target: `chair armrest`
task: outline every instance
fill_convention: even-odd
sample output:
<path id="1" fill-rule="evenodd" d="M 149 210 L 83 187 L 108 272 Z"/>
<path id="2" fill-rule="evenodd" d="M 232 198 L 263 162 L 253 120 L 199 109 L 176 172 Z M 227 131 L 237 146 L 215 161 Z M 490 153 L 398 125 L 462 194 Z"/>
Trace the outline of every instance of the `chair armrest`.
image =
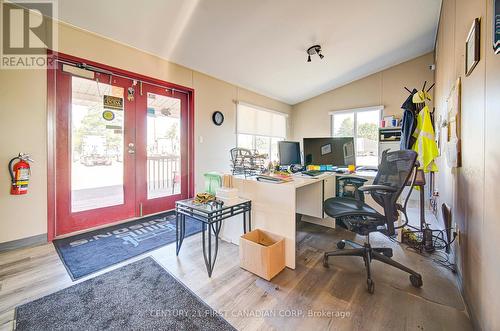
<path id="1" fill-rule="evenodd" d="M 390 186 L 384 185 L 365 185 L 358 188 L 358 190 L 362 192 L 380 191 L 384 191 L 388 193 L 392 193 L 397 192 L 398 189 Z"/>

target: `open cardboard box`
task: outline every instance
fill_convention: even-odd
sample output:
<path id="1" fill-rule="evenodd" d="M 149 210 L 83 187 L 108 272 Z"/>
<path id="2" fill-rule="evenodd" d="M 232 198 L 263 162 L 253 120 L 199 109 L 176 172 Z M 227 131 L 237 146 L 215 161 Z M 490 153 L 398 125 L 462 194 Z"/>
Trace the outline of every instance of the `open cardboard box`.
<path id="1" fill-rule="evenodd" d="M 245 234 L 240 237 L 240 266 L 245 269 L 269 281 L 285 268 L 285 241 L 283 237 L 258 229 L 256 229 Z"/>

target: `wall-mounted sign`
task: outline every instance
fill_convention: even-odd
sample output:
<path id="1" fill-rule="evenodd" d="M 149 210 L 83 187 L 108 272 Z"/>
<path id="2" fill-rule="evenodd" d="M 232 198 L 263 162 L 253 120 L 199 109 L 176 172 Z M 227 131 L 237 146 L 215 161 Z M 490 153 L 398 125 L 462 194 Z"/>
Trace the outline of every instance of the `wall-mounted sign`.
<path id="1" fill-rule="evenodd" d="M 105 119 L 107 121 L 112 121 L 115 117 L 115 115 L 113 111 L 109 110 L 105 110 L 102 114 L 103 119 Z"/>
<path id="2" fill-rule="evenodd" d="M 494 8 L 493 12 L 494 16 L 493 23 L 494 24 L 493 31 L 493 47 L 495 54 L 500 54 L 500 0 L 495 0 L 494 4 Z"/>
<path id="3" fill-rule="evenodd" d="M 122 110 L 123 110 L 123 98 L 108 95 L 104 95 L 103 98 L 103 105 L 105 109 Z"/>

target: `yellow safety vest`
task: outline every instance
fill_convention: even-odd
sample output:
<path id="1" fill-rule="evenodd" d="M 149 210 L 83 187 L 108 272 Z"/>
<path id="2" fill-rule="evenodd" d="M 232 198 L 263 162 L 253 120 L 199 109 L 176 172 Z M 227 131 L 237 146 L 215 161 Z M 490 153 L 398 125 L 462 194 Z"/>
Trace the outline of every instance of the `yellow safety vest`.
<path id="1" fill-rule="evenodd" d="M 428 106 L 425 106 L 419 113 L 417 117 L 417 126 L 412 136 L 417 139 L 412 149 L 418 153 L 418 160 L 420 164 L 420 168 L 425 172 L 437 172 L 438 170 L 435 160 L 439 155 L 439 153 L 435 138 L 434 130 L 432 124 Z"/>

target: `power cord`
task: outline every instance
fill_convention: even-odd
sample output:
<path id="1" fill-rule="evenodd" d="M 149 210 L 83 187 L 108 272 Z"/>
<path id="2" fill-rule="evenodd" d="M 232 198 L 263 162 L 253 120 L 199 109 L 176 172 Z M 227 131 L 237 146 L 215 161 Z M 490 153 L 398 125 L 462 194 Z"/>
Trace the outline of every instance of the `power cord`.
<path id="1" fill-rule="evenodd" d="M 457 236 L 457 232 L 453 231 L 453 238 L 448 244 L 445 239 L 445 234 L 448 229 L 440 230 L 430 230 L 432 233 L 432 250 L 426 247 L 423 231 L 419 230 L 414 231 L 407 229 L 403 229 L 403 243 L 408 246 L 406 249 L 410 250 L 422 256 L 430 258 L 434 262 L 450 270 L 454 273 L 457 273 L 456 264 L 450 261 L 450 255 L 442 250 L 448 249 L 455 240 Z M 451 227 L 450 230 L 455 230 Z"/>

